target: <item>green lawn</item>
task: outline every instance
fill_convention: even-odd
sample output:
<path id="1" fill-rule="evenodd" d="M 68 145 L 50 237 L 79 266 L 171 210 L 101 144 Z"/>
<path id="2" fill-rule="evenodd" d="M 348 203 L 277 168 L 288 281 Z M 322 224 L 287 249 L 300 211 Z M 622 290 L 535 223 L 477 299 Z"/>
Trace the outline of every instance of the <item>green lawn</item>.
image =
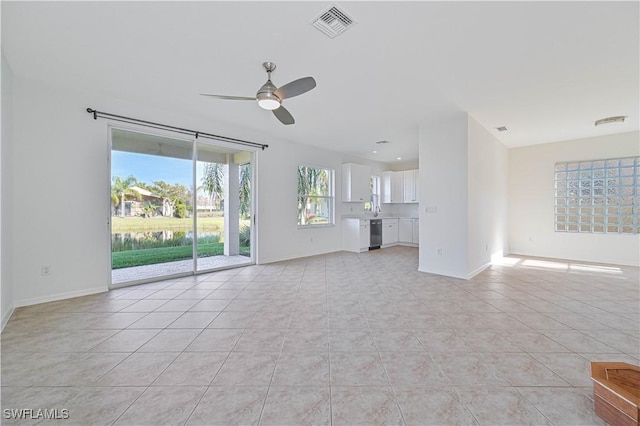
<path id="1" fill-rule="evenodd" d="M 112 253 L 112 269 L 117 269 L 138 266 L 155 264 L 190 259 L 192 258 L 193 246 L 187 246 L 169 247 L 150 249 L 134 250 Z M 206 257 L 220 255 L 224 254 L 224 243 L 210 243 L 208 244 L 198 244 L 198 257 Z M 249 247 L 240 247 L 241 253 L 250 251 Z"/>
<path id="2" fill-rule="evenodd" d="M 126 248 L 122 251 L 112 251 L 112 269 L 116 269 L 192 259 L 193 244 L 181 245 L 173 244 L 176 246 L 136 249 L 132 250 Z M 150 218 L 134 217 L 121 217 L 113 216 L 111 226 L 113 234 L 135 234 L 166 231 L 193 231 L 193 218 L 178 218 L 158 216 Z M 220 235 L 215 242 L 206 242 L 207 238 L 213 239 L 213 236 L 198 238 L 198 257 L 206 257 L 224 254 L 224 219 L 220 212 L 214 212 L 212 216 L 198 216 L 198 232 L 216 233 Z M 138 246 L 153 245 L 153 241 L 149 242 L 139 241 Z M 245 225 L 250 226 L 250 220 L 241 220 L 241 227 Z M 240 252 L 250 252 L 250 247 L 240 247 Z"/>

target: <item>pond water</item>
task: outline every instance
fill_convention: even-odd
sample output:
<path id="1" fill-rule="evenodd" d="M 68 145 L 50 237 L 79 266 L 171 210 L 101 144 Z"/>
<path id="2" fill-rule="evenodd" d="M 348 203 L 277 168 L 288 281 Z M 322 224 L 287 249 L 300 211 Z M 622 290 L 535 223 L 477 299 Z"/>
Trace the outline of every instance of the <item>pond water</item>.
<path id="1" fill-rule="evenodd" d="M 183 231 L 167 230 L 165 231 L 151 231 L 131 233 L 116 233 L 112 234 L 112 252 L 144 249 L 193 245 L 194 231 Z M 219 232 L 198 232 L 198 240 L 200 244 L 205 243 L 215 243 L 222 242 L 222 234 Z"/>

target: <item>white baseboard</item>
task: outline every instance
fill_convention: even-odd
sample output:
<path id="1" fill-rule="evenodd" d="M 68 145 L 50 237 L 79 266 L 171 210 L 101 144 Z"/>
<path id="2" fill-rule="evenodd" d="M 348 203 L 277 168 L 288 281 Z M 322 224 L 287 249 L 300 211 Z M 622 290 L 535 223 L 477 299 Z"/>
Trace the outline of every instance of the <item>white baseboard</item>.
<path id="1" fill-rule="evenodd" d="M 415 243 L 401 242 L 398 243 L 399 246 L 414 247 L 419 247 L 419 244 Z"/>
<path id="2" fill-rule="evenodd" d="M 4 330 L 4 329 L 12 315 L 15 309 L 14 307 L 11 307 L 7 313 L 2 317 L 1 322 L 1 326 L 0 331 Z"/>
<path id="3" fill-rule="evenodd" d="M 418 270 L 420 272 L 448 277 L 462 279 L 469 279 L 465 276 L 461 276 L 449 271 L 443 270 L 427 270 L 423 268 L 419 267 Z"/>
<path id="4" fill-rule="evenodd" d="M 439 275 L 460 279 L 468 280 L 472 278 L 486 269 L 491 266 L 491 261 L 469 273 L 465 276 L 459 275 L 450 271 L 442 270 L 437 271 L 431 270 L 426 270 L 423 268 L 418 267 L 418 271 L 427 273 Z"/>
<path id="5" fill-rule="evenodd" d="M 489 262 L 481 266 L 473 271 L 469 273 L 466 279 L 470 279 L 474 277 L 476 275 L 480 273 L 486 269 L 491 266 L 491 262 Z"/>
<path id="6" fill-rule="evenodd" d="M 91 288 L 77 291 L 62 293 L 46 296 L 29 299 L 25 299 L 21 300 L 15 302 L 15 307 L 21 307 L 44 303 L 66 299 L 83 296 L 101 293 L 108 291 L 108 289 L 104 287 L 95 287 Z"/>

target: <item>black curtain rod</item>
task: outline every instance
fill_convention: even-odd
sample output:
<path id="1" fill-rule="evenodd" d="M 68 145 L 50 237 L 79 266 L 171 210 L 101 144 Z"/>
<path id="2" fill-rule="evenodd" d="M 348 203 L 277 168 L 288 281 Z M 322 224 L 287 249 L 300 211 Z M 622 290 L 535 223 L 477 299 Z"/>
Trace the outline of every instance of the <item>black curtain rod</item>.
<path id="1" fill-rule="evenodd" d="M 140 125 L 161 130 L 169 130 L 183 134 L 194 135 L 196 138 L 201 137 L 226 142 L 261 148 L 263 150 L 268 147 L 268 145 L 244 140 L 197 131 L 158 123 L 138 119 L 99 111 L 91 108 L 87 108 L 86 111 L 93 115 L 94 121 L 98 118 L 105 118 L 121 122 Z"/>

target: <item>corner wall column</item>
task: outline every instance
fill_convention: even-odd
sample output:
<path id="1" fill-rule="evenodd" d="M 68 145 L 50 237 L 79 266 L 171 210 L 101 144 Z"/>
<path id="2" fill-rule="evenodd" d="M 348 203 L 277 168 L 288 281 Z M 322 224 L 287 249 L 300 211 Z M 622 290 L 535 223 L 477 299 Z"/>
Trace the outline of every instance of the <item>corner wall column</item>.
<path id="1" fill-rule="evenodd" d="M 224 172 L 224 256 L 233 256 L 239 254 L 239 164 L 235 163 L 234 154 L 227 154 L 227 161 Z"/>

